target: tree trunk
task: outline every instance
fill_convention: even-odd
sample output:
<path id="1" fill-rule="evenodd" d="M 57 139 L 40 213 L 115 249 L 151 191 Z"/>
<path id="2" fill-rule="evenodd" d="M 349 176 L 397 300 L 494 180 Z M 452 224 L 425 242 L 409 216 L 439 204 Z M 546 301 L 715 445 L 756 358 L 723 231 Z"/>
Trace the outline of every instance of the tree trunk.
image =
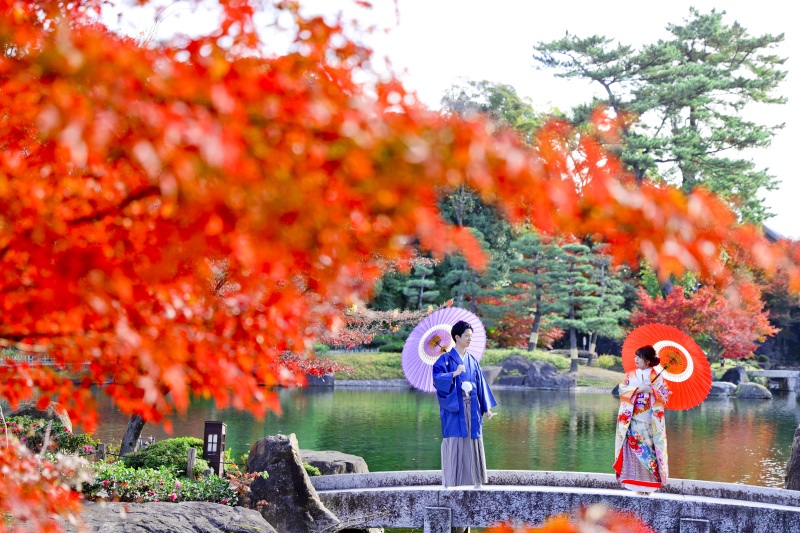
<path id="1" fill-rule="evenodd" d="M 472 290 L 471 294 L 470 305 L 470 310 L 474 315 L 476 312 L 476 300 L 475 287 L 477 286 L 475 278 L 475 274 L 471 267 L 469 271 L 470 273 L 470 285 Z"/>
<path id="2" fill-rule="evenodd" d="M 134 414 L 129 420 L 120 448 L 119 456 L 123 456 L 136 450 L 140 436 L 146 423 L 143 419 L 140 414 Z"/>
<path id="3" fill-rule="evenodd" d="M 577 340 L 576 331 L 574 327 L 570 326 L 569 330 L 570 338 L 570 355 L 571 359 L 570 368 L 570 372 L 577 372 L 578 368 L 578 355 Z M 575 313 L 574 306 L 575 305 L 571 305 L 569 313 L 569 319 L 574 320 Z"/>
<path id="4" fill-rule="evenodd" d="M 671 279 L 672 278 L 668 279 L 661 285 L 661 289 L 662 297 L 665 298 L 674 291 L 674 287 L 673 283 Z"/>
<path id="5" fill-rule="evenodd" d="M 592 354 L 596 354 L 596 348 L 598 336 L 597 332 L 593 332 L 590 336 L 589 352 Z"/>
<path id="6" fill-rule="evenodd" d="M 534 316 L 534 320 L 529 338 L 528 345 L 528 351 L 531 352 L 535 350 L 538 343 L 539 332 L 541 317 L 541 313 L 537 311 Z"/>

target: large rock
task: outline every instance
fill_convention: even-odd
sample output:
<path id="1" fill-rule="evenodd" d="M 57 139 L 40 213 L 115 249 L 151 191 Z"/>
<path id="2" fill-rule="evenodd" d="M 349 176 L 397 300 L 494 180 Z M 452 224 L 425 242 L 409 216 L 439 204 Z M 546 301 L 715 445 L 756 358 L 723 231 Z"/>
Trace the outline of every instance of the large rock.
<path id="1" fill-rule="evenodd" d="M 559 373 L 556 367 L 551 363 L 544 361 L 535 361 L 532 364 L 525 378 L 524 385 L 528 387 L 561 390 L 576 388 L 576 378 Z"/>
<path id="2" fill-rule="evenodd" d="M 348 474 L 359 473 L 369 473 L 368 467 L 365 461 L 362 457 L 348 454 L 336 451 L 325 451 L 299 450 L 301 460 L 319 469 L 322 475 Z"/>
<path id="3" fill-rule="evenodd" d="M 499 376 L 502 370 L 502 366 L 485 366 L 487 367 L 482 367 L 482 371 L 486 380 L 486 381 L 489 386 L 493 385 Z"/>
<path id="4" fill-rule="evenodd" d="M 208 502 L 184 502 L 176 503 L 153 502 L 149 503 L 86 503 L 82 517 L 90 532 L 105 533 L 251 533 L 259 532 L 275 533 L 276 531 L 257 511 L 240 507 L 234 507 Z M 71 533 L 78 531 L 75 527 L 67 523 L 61 525 Z"/>
<path id="5" fill-rule="evenodd" d="M 334 387 L 335 383 L 335 376 L 333 373 L 330 373 L 319 376 L 312 375 L 310 374 L 306 374 L 307 387 Z"/>
<path id="6" fill-rule="evenodd" d="M 735 391 L 736 387 L 733 383 L 721 381 L 719 382 L 712 382 L 710 391 L 708 396 L 730 396 Z"/>
<path id="7" fill-rule="evenodd" d="M 772 394 L 767 388 L 762 385 L 755 383 L 743 383 L 739 385 L 736 393 L 736 397 L 742 399 L 772 399 Z"/>
<path id="8" fill-rule="evenodd" d="M 525 376 L 533 363 L 531 360 L 520 356 L 511 356 L 502 362 L 502 370 L 501 375 L 516 374 Z"/>
<path id="9" fill-rule="evenodd" d="M 250 473 L 266 471 L 270 476 L 266 479 L 258 477 L 251 483 L 249 496 L 252 502 L 264 501 L 268 502 L 261 510 L 263 517 L 281 533 L 303 533 L 337 529 L 340 520 L 322 504 L 301 462 L 297 440 L 293 433 L 288 436 L 280 435 L 264 437 L 251 447 L 246 465 L 246 472 Z"/>
<path id="10" fill-rule="evenodd" d="M 71 432 L 73 428 L 72 423 L 68 415 L 65 407 L 57 403 L 51 402 L 46 409 L 42 410 L 37 407 L 35 403 L 22 402 L 18 408 L 10 412 L 10 416 L 25 416 L 47 420 L 52 420 L 60 422 Z"/>
<path id="11" fill-rule="evenodd" d="M 786 484 L 785 489 L 800 491 L 800 425 L 795 431 L 790 458 L 787 465 L 787 473 L 785 479 Z"/>
<path id="12" fill-rule="evenodd" d="M 720 381 L 732 383 L 736 385 L 743 383 L 749 383 L 750 381 L 748 376 L 743 366 L 738 366 L 729 369 L 725 372 Z"/>
<path id="13" fill-rule="evenodd" d="M 524 386 L 526 377 L 525 375 L 520 376 L 514 375 L 508 375 L 504 376 L 500 376 L 496 381 L 496 385 L 509 386 Z"/>

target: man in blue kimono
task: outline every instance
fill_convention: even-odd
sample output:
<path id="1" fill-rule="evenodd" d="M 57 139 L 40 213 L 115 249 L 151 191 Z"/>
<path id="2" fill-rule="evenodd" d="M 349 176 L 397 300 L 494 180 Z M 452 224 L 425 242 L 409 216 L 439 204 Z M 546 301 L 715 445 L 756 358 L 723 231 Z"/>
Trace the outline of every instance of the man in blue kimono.
<path id="1" fill-rule="evenodd" d="M 472 327 L 466 321 L 460 321 L 452 327 L 451 334 L 456 346 L 440 357 L 433 365 L 433 379 L 440 407 L 440 414 L 443 438 L 441 447 L 443 482 L 444 488 L 462 485 L 471 485 L 478 489 L 488 481 L 484 449 L 482 438 L 483 414 L 489 419 L 495 414 L 489 410 L 497 404 L 487 384 L 477 360 L 467 352 L 472 336 Z"/>

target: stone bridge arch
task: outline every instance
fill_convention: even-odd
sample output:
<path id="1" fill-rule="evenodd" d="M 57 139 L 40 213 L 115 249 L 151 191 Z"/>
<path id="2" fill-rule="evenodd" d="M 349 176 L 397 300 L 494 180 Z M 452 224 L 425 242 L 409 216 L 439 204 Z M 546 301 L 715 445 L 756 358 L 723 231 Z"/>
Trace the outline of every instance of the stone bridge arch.
<path id="1" fill-rule="evenodd" d="M 553 514 L 568 513 L 579 507 L 599 503 L 635 513 L 659 532 L 668 533 L 800 533 L 800 491 L 726 483 L 673 479 L 658 492 L 650 496 L 643 496 L 620 488 L 613 475 L 575 472 L 521 471 L 489 471 L 489 484 L 480 489 L 467 488 L 445 489 L 441 488 L 441 472 L 437 470 L 365 473 L 315 477 L 312 482 L 321 500 L 345 525 L 364 527 L 424 527 L 426 531 L 448 531 L 451 526 L 487 527 L 504 520 L 515 525 L 537 525 Z"/>

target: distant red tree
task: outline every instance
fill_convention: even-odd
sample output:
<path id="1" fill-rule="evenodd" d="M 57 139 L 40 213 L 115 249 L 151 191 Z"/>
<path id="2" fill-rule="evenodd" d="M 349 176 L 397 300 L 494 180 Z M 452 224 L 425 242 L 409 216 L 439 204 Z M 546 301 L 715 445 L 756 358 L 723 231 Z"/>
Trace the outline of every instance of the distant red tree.
<path id="1" fill-rule="evenodd" d="M 502 313 L 501 308 L 510 306 L 507 299 L 505 303 L 502 298 L 496 297 L 480 297 L 479 303 L 497 308 L 493 312 L 500 315 L 493 321 L 494 325 L 487 330 L 487 337 L 490 344 L 501 348 L 512 347 L 527 349 L 534 317 L 528 314 L 521 316 L 517 310 L 509 309 L 508 313 Z M 546 315 L 542 320 L 538 333 L 537 347 L 541 348 L 552 349 L 553 344 L 564 335 L 565 331 L 557 327 L 547 325 L 548 319 Z M 509 296 L 508 299 L 513 300 L 515 296 Z"/>
<path id="2" fill-rule="evenodd" d="M 631 323 L 636 326 L 652 323 L 661 323 L 673 326 L 690 335 L 713 359 L 718 357 L 736 359 L 749 356 L 766 337 L 775 334 L 780 330 L 770 325 L 758 287 L 752 284 L 742 284 L 737 292 L 738 305 L 733 303 L 712 286 L 702 286 L 697 293 L 687 297 L 683 287 L 676 287 L 665 299 L 660 295 L 652 298 L 641 286 L 638 291 L 638 306 L 630 317 Z"/>
<path id="3" fill-rule="evenodd" d="M 320 337 L 320 342 L 331 345 L 350 348 L 362 344 L 369 344 L 373 339 L 377 335 L 398 331 L 402 325 L 416 324 L 435 310 L 433 306 L 419 310 L 402 310 L 398 309 L 386 311 L 377 310 L 362 306 L 355 305 L 343 311 L 344 325 L 337 329 L 335 333 L 325 332 Z M 452 298 L 441 305 L 439 309 L 451 306 L 453 302 Z"/>

